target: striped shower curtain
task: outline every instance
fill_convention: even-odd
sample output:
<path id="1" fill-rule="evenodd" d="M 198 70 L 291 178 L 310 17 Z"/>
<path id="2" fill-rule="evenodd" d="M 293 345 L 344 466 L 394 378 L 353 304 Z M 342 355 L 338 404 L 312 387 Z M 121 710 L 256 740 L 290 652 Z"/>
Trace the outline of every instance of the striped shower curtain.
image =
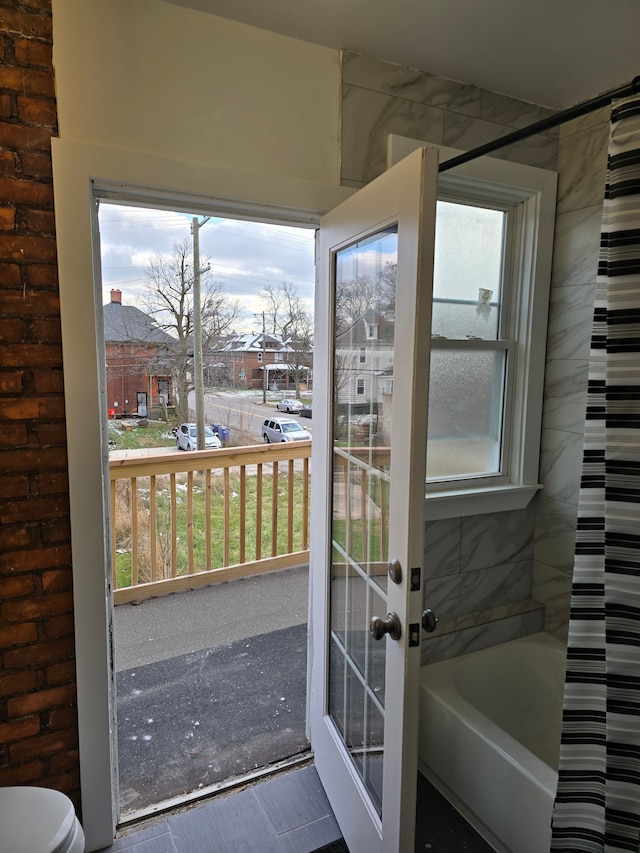
<path id="1" fill-rule="evenodd" d="M 558 788 L 553 812 L 551 851 L 640 852 L 640 97 L 635 96 L 613 104 L 589 375 L 585 439 L 571 604 Z"/>

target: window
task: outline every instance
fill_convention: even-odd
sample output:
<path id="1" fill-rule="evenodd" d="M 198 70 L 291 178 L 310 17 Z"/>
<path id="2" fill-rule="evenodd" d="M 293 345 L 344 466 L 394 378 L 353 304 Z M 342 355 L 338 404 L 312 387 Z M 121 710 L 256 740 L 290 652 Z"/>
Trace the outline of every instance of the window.
<path id="1" fill-rule="evenodd" d="M 378 329 L 377 325 L 371 324 L 367 324 L 367 339 L 377 339 L 378 335 Z"/>
<path id="2" fill-rule="evenodd" d="M 425 518 L 433 519 L 525 507 L 537 489 L 546 335 L 557 177 L 554 172 L 485 157 L 440 174 L 437 211 L 429 407 L 428 451 Z M 390 135 L 388 149 L 390 166 L 424 143 Z M 441 147 L 439 159 L 443 162 L 463 152 Z"/>
<path id="3" fill-rule="evenodd" d="M 365 364 L 366 362 L 366 347 L 361 347 L 360 350 L 359 359 L 359 363 L 361 364 Z"/>
<path id="4" fill-rule="evenodd" d="M 365 393 L 365 380 L 363 379 L 357 379 L 356 382 L 356 394 L 359 395 L 364 395 Z"/>

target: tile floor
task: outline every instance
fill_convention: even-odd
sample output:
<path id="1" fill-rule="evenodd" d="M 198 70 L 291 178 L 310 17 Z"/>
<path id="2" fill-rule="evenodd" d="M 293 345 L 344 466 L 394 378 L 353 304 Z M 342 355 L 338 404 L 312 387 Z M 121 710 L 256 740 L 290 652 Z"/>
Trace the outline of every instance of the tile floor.
<path id="1" fill-rule="evenodd" d="M 220 796 L 120 837 L 102 853 L 257 853 L 311 853 L 340 838 L 340 831 L 313 765 L 286 772 L 229 795 Z M 492 853 L 493 849 L 476 833 L 423 776 L 419 777 L 415 852 L 420 853 Z"/>

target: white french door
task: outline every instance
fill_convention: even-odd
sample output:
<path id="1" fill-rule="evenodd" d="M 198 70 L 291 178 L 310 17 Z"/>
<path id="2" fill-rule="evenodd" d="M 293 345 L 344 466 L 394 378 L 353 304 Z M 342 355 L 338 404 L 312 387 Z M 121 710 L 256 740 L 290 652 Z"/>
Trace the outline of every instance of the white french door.
<path id="1" fill-rule="evenodd" d="M 418 681 L 420 658 L 425 477 L 433 258 L 437 172 L 437 153 L 421 148 L 322 218 L 318 241 L 317 260 L 311 568 L 312 574 L 310 722 L 316 767 L 351 853 L 405 853 L 414 847 L 418 735 Z"/>

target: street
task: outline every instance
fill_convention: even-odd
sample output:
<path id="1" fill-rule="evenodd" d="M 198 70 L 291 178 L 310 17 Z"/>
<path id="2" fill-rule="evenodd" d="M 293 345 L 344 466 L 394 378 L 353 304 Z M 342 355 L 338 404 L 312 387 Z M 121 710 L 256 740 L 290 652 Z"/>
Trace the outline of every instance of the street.
<path id="1" fill-rule="evenodd" d="M 205 391 L 205 422 L 210 423 L 217 423 L 228 427 L 231 431 L 231 444 L 250 444 L 263 442 L 261 428 L 263 421 L 268 417 L 279 415 L 299 420 L 301 424 L 307 431 L 312 432 L 312 420 L 308 418 L 300 418 L 296 415 L 290 415 L 276 410 L 275 404 L 280 397 L 276 399 L 273 392 L 269 392 L 268 399 L 272 400 L 272 404 L 263 405 L 259 397 L 230 393 Z M 192 392 L 189 402 L 191 411 L 195 403 L 195 398 Z M 293 396 L 291 391 L 288 396 Z"/>

